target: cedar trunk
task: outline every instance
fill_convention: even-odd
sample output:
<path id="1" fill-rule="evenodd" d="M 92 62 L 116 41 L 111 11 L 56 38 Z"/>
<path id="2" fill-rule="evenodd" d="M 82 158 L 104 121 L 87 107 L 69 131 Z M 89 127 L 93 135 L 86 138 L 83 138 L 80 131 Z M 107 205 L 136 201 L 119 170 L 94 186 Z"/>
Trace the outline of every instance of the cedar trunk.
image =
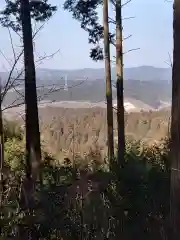
<path id="1" fill-rule="evenodd" d="M 32 176 L 34 180 L 40 180 L 40 172 L 41 154 L 40 139 L 39 124 L 38 111 L 37 100 L 36 83 L 36 79 L 34 59 L 33 49 L 32 30 L 30 13 L 30 9 L 29 0 L 21 0 L 21 9 L 22 31 L 23 35 L 24 53 L 25 78 L 25 103 L 26 125 L 26 172 L 28 177 Z"/>
<path id="2" fill-rule="evenodd" d="M 106 85 L 106 90 L 107 110 L 107 124 L 108 144 L 108 158 L 110 162 L 110 167 L 112 167 L 112 165 L 114 158 L 114 143 L 113 124 L 113 115 L 112 96 L 112 92 L 111 73 L 110 55 L 110 51 L 109 32 L 108 13 L 108 0 L 104 0 L 103 3 L 103 17 L 104 37 L 104 51 L 105 65 Z"/>
<path id="3" fill-rule="evenodd" d="M 4 163 L 4 133 L 3 126 L 2 109 L 2 83 L 0 78 L 0 206 L 1 206 L 3 199 L 3 190 L 4 188 L 3 183 L 3 179 Z"/>
<path id="4" fill-rule="evenodd" d="M 168 239 L 174 240 L 179 239 L 180 233 L 180 0 L 174 0 L 174 13 L 173 27 L 174 35 L 173 33 L 174 41 L 173 59 L 172 80 L 172 108 L 171 117 L 172 115 L 171 122 L 171 184 L 170 219 L 171 225 L 173 232 L 172 236 Z"/>
<path id="5" fill-rule="evenodd" d="M 123 86 L 123 60 L 122 41 L 122 21 L 121 4 L 121 0 L 116 0 L 116 77 L 117 97 L 117 116 L 118 136 L 118 162 L 121 167 L 124 162 L 125 144 L 125 139 L 124 120 L 124 105 Z"/>

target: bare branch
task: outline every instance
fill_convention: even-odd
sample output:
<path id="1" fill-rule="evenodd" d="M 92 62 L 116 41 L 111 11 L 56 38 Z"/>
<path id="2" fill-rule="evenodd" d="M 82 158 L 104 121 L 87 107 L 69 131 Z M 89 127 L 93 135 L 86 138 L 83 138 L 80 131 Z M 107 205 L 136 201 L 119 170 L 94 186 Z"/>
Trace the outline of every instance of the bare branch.
<path id="1" fill-rule="evenodd" d="M 24 81 L 24 79 L 20 79 L 20 78 L 24 71 L 24 69 L 23 67 L 19 73 L 17 69 L 17 75 L 16 77 L 12 79 L 12 75 L 14 70 L 15 69 L 17 64 L 24 52 L 23 46 L 19 46 L 22 47 L 22 51 L 20 52 L 18 56 L 16 54 L 10 29 L 8 28 L 9 37 L 10 37 L 11 46 L 13 54 L 14 59 L 14 63 L 13 63 L 5 56 L 1 50 L 0 51 L 0 52 L 4 58 L 8 63 L 10 65 L 11 69 L 9 73 L 8 78 L 5 85 L 3 91 L 4 89 L 3 93 L 1 93 L 2 100 L 3 100 L 9 89 L 14 89 L 15 92 L 19 95 L 20 95 L 20 98 L 18 98 L 14 101 L 8 106 L 3 109 L 3 111 L 16 107 L 18 107 L 24 104 L 24 96 L 22 92 L 18 90 L 17 89 L 18 86 L 21 86 L 21 84 L 15 84 L 16 81 Z M 61 50 L 59 48 L 57 51 L 52 54 L 48 55 L 45 54 L 43 57 L 39 57 L 35 63 L 43 62 L 42 61 L 42 60 L 51 58 Z M 33 39 L 35 39 L 35 38 L 40 31 L 45 25 L 49 20 L 49 19 L 46 20 L 35 32 L 33 35 Z M 22 36 L 17 32 L 13 30 L 20 38 L 20 41 L 22 41 Z M 18 101 L 20 101 L 20 103 L 15 103 Z M 52 88 L 51 92 L 53 90 Z M 54 15 L 56 12 L 53 14 Z"/>
<path id="2" fill-rule="evenodd" d="M 42 96 L 41 95 L 38 99 L 38 101 L 42 101 L 42 99 L 49 95 L 49 94 L 57 92 L 61 90 L 64 90 L 64 87 L 56 88 L 55 89 L 53 85 L 52 88 L 46 93 Z M 82 81 L 79 83 L 68 87 L 68 89 L 71 89 L 79 86 L 84 83 L 87 79 L 83 81 Z"/>
<path id="3" fill-rule="evenodd" d="M 9 77 L 7 81 L 6 86 L 5 85 L 4 90 L 2 95 L 2 99 L 4 99 L 5 96 L 9 89 L 13 88 L 13 86 L 15 82 L 15 81 L 19 80 L 24 81 L 24 79 L 19 79 L 19 78 L 22 74 L 24 70 L 23 68 L 13 80 L 11 83 L 11 77 L 12 73 L 10 71 Z M 37 63 L 43 61 L 45 59 L 54 57 L 56 53 L 57 54 L 60 50 L 59 48 L 57 51 L 49 55 L 46 55 L 42 57 L 35 61 L 37 62 L 34 63 Z M 21 57 L 17 56 L 20 57 L 16 59 L 18 61 L 19 59 Z M 17 62 L 15 62 L 15 66 L 16 64 Z M 23 52 L 22 50 L 21 55 Z M 12 71 L 14 70 L 13 68 Z"/>
<path id="4" fill-rule="evenodd" d="M 17 35 L 19 35 L 17 36 L 21 39 L 19 40 L 22 41 L 22 37 L 20 33 L 16 31 L 12 28 L 13 32 Z"/>
<path id="5" fill-rule="evenodd" d="M 110 1 L 115 8 L 116 3 L 115 0 L 110 0 Z"/>
<path id="6" fill-rule="evenodd" d="M 14 105 L 14 101 L 11 105 L 9 105 L 6 107 L 1 110 L 3 111 L 17 107 L 19 107 L 23 105 L 24 104 L 24 100 L 23 102 L 15 104 Z M 16 100 L 17 102 L 17 99 Z"/>
<path id="7" fill-rule="evenodd" d="M 10 39 L 12 49 L 14 57 L 14 62 L 16 59 L 16 55 L 13 43 L 11 32 L 8 26 L 7 30 L 8 28 L 8 31 Z"/>
<path id="8" fill-rule="evenodd" d="M 110 17 L 108 17 L 108 22 L 111 23 L 116 24 L 116 21 Z"/>
<path id="9" fill-rule="evenodd" d="M 15 60 L 14 64 L 13 65 L 9 74 L 8 79 L 4 88 L 4 93 L 6 93 L 7 91 L 8 86 L 11 79 L 12 74 L 16 66 L 16 65 L 23 53 L 23 51 L 21 51 L 21 52 Z M 4 94 L 2 96 L 2 100 L 4 98 Z"/>
<path id="10" fill-rule="evenodd" d="M 33 36 L 33 39 L 35 39 L 35 37 L 44 27 L 47 22 L 49 22 L 49 19 L 47 19 L 47 20 L 43 22 L 43 23 L 36 31 Z M 56 10 L 51 17 L 51 18 L 56 14 Z"/>
<path id="11" fill-rule="evenodd" d="M 23 71 L 23 70 L 19 73 L 17 77 L 13 79 L 12 83 L 11 80 L 11 76 L 14 69 L 12 68 L 10 73 L 8 77 L 8 79 L 5 86 L 3 90 L 4 90 L 2 94 L 2 101 L 10 88 L 11 89 L 16 80 L 22 75 Z M 17 57 L 17 60 L 15 64 L 15 65 L 13 65 L 15 69 L 15 67 L 16 63 L 17 65 L 18 59 Z"/>
<path id="12" fill-rule="evenodd" d="M 3 111 L 17 107 L 19 107 L 23 105 L 24 104 L 24 100 L 21 99 L 25 98 L 24 97 L 24 95 L 16 89 L 12 86 L 12 88 L 14 88 L 14 89 L 21 97 L 15 100 L 8 106 L 3 109 Z M 51 94 L 55 92 L 57 92 L 61 90 L 64 90 L 64 87 L 57 88 L 55 87 L 60 85 L 48 85 L 52 87 L 51 88 L 48 92 L 43 95 L 38 97 L 37 100 L 39 102 L 41 101 L 50 94 Z M 68 87 L 68 89 L 71 89 L 76 87 L 84 83 L 87 79 L 83 81 L 82 81 L 79 83 Z M 44 87 L 44 88 L 47 86 L 40 86 L 36 88 L 40 88 Z M 20 103 L 15 103 L 20 100 L 21 100 L 22 100 Z M 53 102 L 55 101 L 50 101 Z"/>
<path id="13" fill-rule="evenodd" d="M 35 62 L 36 63 L 37 63 L 46 59 L 49 60 L 47 59 L 53 58 L 59 51 L 60 53 L 60 49 L 59 49 L 53 53 L 49 55 L 46 55 L 46 54 L 43 56 L 38 58 Z M 36 67 L 37 67 L 37 66 L 36 65 Z"/>
<path id="14" fill-rule="evenodd" d="M 131 49 L 123 53 L 124 54 L 126 54 L 133 51 L 140 50 L 140 48 L 133 48 L 135 49 Z"/>
<path id="15" fill-rule="evenodd" d="M 121 5 L 121 9 L 122 8 L 131 2 L 133 0 L 127 0 L 127 2 L 125 2 L 125 3 Z"/>
<path id="16" fill-rule="evenodd" d="M 172 68 L 173 66 L 173 64 L 171 56 L 169 52 L 168 53 L 168 60 L 164 62 L 168 65 L 168 66 Z"/>
<path id="17" fill-rule="evenodd" d="M 122 18 L 122 20 L 126 20 L 133 19 L 136 17 L 134 16 L 130 16 L 132 17 L 128 17 Z"/>
<path id="18" fill-rule="evenodd" d="M 25 97 L 24 94 L 23 94 L 18 90 L 17 89 L 15 86 L 12 86 L 12 87 L 16 93 L 22 97 L 23 99 Z"/>
<path id="19" fill-rule="evenodd" d="M 116 22 L 113 18 L 109 17 L 108 18 L 108 23 L 112 23 L 112 24 L 116 25 Z M 123 22 L 125 20 L 134 19 L 136 17 L 134 16 L 130 16 L 132 17 L 128 17 L 122 18 Z"/>
<path id="20" fill-rule="evenodd" d="M 123 42 L 124 41 L 132 37 L 132 34 L 128 35 L 127 37 L 123 38 Z"/>
<path id="21" fill-rule="evenodd" d="M 13 66 L 11 63 L 6 57 L 0 49 L 0 52 L 11 67 L 10 73 L 9 74 L 8 79 L 4 88 L 4 92 L 2 96 L 2 100 L 3 99 L 5 94 L 6 94 L 9 89 L 8 86 L 10 82 L 11 78 L 13 72 L 16 67 L 17 63 L 20 59 L 24 51 L 22 50 L 18 56 L 16 58 L 16 56 L 13 44 L 11 32 L 10 32 L 9 28 L 8 28 L 11 44 L 11 45 L 13 52 L 14 57 L 14 61 Z M 37 30 L 34 34 L 33 36 L 33 40 L 35 37 L 45 25 L 49 20 L 49 19 L 43 23 Z M 61 50 L 58 50 L 58 51 L 50 55 L 47 57 L 53 57 L 57 52 Z M 16 32 L 20 38 L 21 41 L 22 37 L 19 35 L 20 34 Z M 45 56 L 42 60 L 45 58 L 48 58 L 46 57 Z M 54 16 L 54 15 L 56 12 L 52 15 Z M 20 78 L 20 74 L 18 74 L 19 76 Z M 11 86 L 12 88 L 12 83 Z"/>
<path id="22" fill-rule="evenodd" d="M 133 48 L 135 49 L 131 49 L 123 53 L 123 55 L 133 51 L 140 50 L 140 48 Z M 116 60 L 111 60 L 112 63 L 116 63 Z M 117 57 L 113 56 L 114 59 L 117 59 L 115 58 Z"/>
<path id="23" fill-rule="evenodd" d="M 10 60 L 6 57 L 1 49 L 0 48 L 0 52 L 3 57 L 10 66 L 12 65 Z"/>

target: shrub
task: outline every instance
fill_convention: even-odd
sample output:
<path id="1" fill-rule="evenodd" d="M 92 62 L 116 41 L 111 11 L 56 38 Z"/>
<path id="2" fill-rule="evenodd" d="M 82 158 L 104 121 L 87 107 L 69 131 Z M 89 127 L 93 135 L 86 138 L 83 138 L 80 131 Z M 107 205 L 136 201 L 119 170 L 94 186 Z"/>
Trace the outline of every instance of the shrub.
<path id="1" fill-rule="evenodd" d="M 141 142 L 127 142 L 126 162 L 124 167 L 120 169 L 117 167 L 111 173 L 106 166 L 106 161 L 98 161 L 98 157 L 101 158 L 98 148 L 93 154 L 92 148 L 86 159 L 76 159 L 73 165 L 67 158 L 66 161 L 58 161 L 43 151 L 44 162 L 43 171 L 43 184 L 33 193 L 29 211 L 25 208 L 22 208 L 21 195 L 23 188 L 22 180 L 24 164 L 23 138 L 18 138 L 16 134 L 9 134 L 6 140 L 5 146 L 6 152 L 5 151 L 6 164 L 8 168 L 6 175 L 4 196 L 1 208 L 1 215 L 0 222 L 2 239 L 19 239 L 19 234 L 23 232 L 20 239 L 28 239 L 28 235 L 31 231 L 32 239 L 96 239 L 100 240 L 109 239 L 123 239 L 131 240 L 136 236 L 137 239 L 163 239 L 166 229 L 165 227 L 169 204 L 169 180 L 168 157 L 168 141 L 163 141 L 161 145 L 157 145 L 149 148 Z M 91 160 L 95 159 L 96 164 Z"/>

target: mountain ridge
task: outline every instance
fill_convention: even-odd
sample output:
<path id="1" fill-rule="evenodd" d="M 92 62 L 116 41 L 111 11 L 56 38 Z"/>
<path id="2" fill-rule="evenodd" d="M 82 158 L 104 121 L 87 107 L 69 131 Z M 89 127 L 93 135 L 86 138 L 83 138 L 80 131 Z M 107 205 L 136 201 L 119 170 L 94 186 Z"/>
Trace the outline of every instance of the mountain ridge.
<path id="1" fill-rule="evenodd" d="M 171 68 L 159 68 L 152 66 L 138 66 L 140 67 L 136 67 L 124 68 L 124 79 L 127 80 L 129 79 L 134 80 L 148 81 L 153 80 L 166 80 L 170 81 L 172 77 L 171 71 L 172 72 Z M 65 74 L 69 78 L 82 78 L 86 79 L 87 78 L 90 80 L 104 79 L 105 77 L 105 69 L 103 68 L 92 68 L 72 69 L 67 69 L 69 70 L 61 69 L 49 69 L 43 68 L 37 70 L 37 73 L 43 73 L 48 72 L 51 74 L 56 73 L 63 78 Z M 114 66 L 111 71 L 112 75 L 112 80 L 116 80 L 116 70 Z"/>
<path id="2" fill-rule="evenodd" d="M 104 68 L 93 68 L 71 69 L 55 69 L 41 68 L 37 68 L 36 72 L 37 76 L 37 83 L 42 82 L 46 82 L 52 84 L 57 83 L 60 81 L 64 81 L 64 78 L 66 75 L 68 80 L 83 80 L 87 79 L 90 81 L 97 80 L 101 80 L 105 79 L 105 72 Z M 124 68 L 124 79 L 127 80 L 153 81 L 155 80 L 158 81 L 171 81 L 172 77 L 172 72 L 171 68 L 160 68 L 152 66 L 138 66 L 140 67 L 136 67 Z M 0 75 L 3 81 L 6 81 L 8 77 L 8 72 L 0 72 Z M 112 69 L 112 80 L 115 81 L 116 77 L 116 70 L 114 66 Z"/>
<path id="3" fill-rule="evenodd" d="M 65 101 L 89 101 L 94 104 L 105 100 L 105 77 L 103 68 L 96 69 L 90 68 L 71 70 L 60 70 L 41 68 L 37 70 L 37 93 L 39 98 L 48 101 L 58 102 Z M 149 106 L 155 110 L 170 104 L 171 100 L 171 68 L 158 68 L 150 66 L 139 66 L 141 67 L 136 67 L 124 69 L 125 74 L 124 89 L 124 95 L 125 99 L 133 99 Z M 4 106 L 10 105 L 20 97 L 13 88 L 6 96 L 3 102 Z M 22 80 L 18 91 L 24 94 L 24 84 Z M 115 84 L 116 73 L 115 67 L 112 70 L 112 79 Z M 64 91 L 65 79 L 67 75 L 67 79 L 68 91 Z M 113 86 L 113 99 L 116 99 L 116 90 Z M 51 93 L 52 85 L 54 90 Z"/>

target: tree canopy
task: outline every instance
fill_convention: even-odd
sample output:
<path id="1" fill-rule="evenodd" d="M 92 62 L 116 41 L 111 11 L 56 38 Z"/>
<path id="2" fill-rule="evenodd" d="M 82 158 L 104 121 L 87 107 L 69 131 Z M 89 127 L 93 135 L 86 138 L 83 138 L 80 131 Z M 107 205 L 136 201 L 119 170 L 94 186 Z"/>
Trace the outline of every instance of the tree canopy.
<path id="1" fill-rule="evenodd" d="M 85 30 L 88 34 L 88 42 L 93 45 L 93 47 L 90 51 L 90 56 L 93 60 L 97 61 L 99 60 L 103 60 L 103 49 L 100 45 L 100 41 L 103 39 L 104 35 L 103 30 L 103 26 L 99 23 L 101 20 L 98 15 L 98 7 L 102 5 L 103 1 L 101 0 L 91 0 L 87 1 L 81 0 L 66 0 L 64 4 L 64 9 L 72 13 L 73 18 L 79 21 L 81 25 L 81 28 Z M 109 33 L 110 42 L 112 43 L 114 39 L 114 35 L 113 33 Z"/>
<path id="2" fill-rule="evenodd" d="M 16 32 L 21 31 L 21 26 L 20 7 L 20 0 L 6 0 L 6 4 L 4 9 L 1 11 L 0 12 L 0 24 L 4 27 L 10 27 Z M 41 22 L 46 20 L 50 18 L 57 9 L 57 7 L 52 5 L 48 3 L 48 0 L 44 0 L 40 1 L 30 1 L 31 18 L 38 22 Z"/>

